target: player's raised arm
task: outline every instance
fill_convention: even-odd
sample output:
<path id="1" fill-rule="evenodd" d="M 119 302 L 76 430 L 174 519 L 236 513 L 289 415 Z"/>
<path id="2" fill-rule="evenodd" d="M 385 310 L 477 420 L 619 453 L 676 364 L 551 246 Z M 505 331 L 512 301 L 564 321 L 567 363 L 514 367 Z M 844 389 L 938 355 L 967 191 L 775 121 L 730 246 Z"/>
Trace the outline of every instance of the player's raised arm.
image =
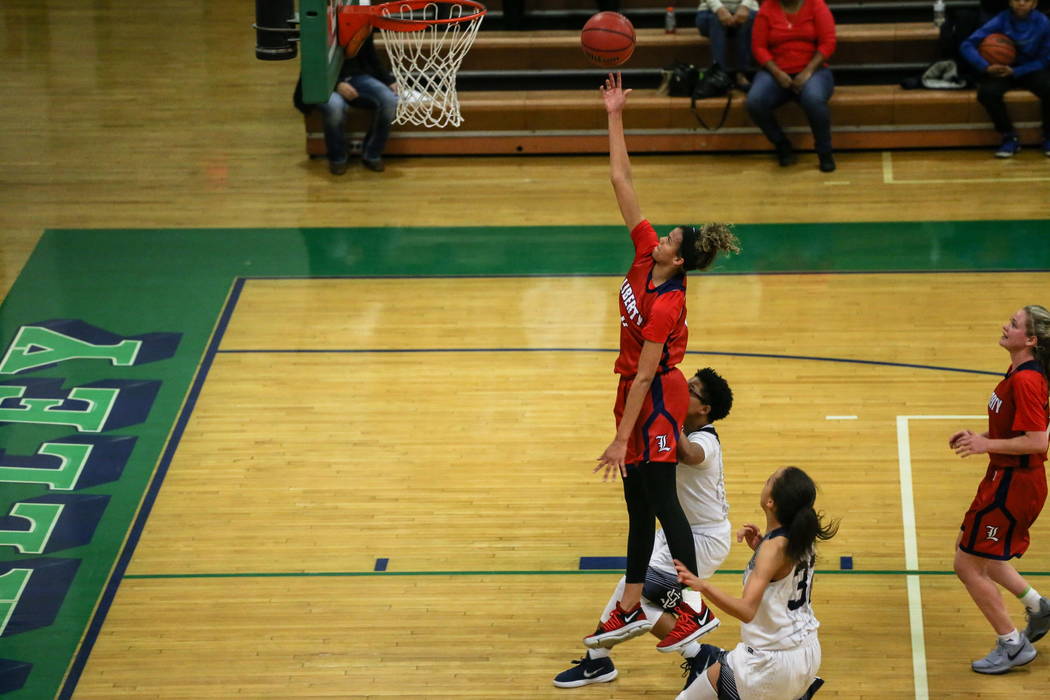
<path id="1" fill-rule="evenodd" d="M 624 135 L 622 113 L 626 103 L 627 96 L 632 90 L 622 89 L 622 79 L 619 73 L 610 73 L 601 90 L 607 113 L 610 156 L 610 177 L 620 210 L 628 229 L 633 230 L 642 219 L 633 183 L 629 158 Z"/>

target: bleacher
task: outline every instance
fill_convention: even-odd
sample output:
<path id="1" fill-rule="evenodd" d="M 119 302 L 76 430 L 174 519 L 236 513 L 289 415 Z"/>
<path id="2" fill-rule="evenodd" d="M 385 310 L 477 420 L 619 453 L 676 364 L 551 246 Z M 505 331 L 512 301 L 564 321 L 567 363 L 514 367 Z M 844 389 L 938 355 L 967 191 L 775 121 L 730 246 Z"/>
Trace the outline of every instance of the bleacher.
<path id="1" fill-rule="evenodd" d="M 588 64 L 579 46 L 579 29 L 597 6 L 587 0 L 528 0 L 521 12 L 504 13 L 502 0 L 490 0 L 488 16 L 462 67 L 457 84 L 464 123 L 457 128 L 433 129 L 396 125 L 387 148 L 389 154 L 601 153 L 606 151 L 605 118 L 597 88 L 606 72 Z M 869 149 L 995 145 L 999 140 L 972 90 L 906 90 L 899 86 L 903 78 L 918 75 L 939 56 L 930 3 L 911 0 L 829 0 L 837 22 L 838 49 L 829 62 L 836 77 L 836 91 L 831 101 L 835 149 Z M 623 69 L 625 85 L 635 88 L 624 116 L 631 152 L 673 152 L 770 150 L 770 145 L 746 115 L 744 92 L 734 91 L 722 127 L 708 130 L 697 120 L 688 99 L 657 94 L 662 68 L 677 60 L 705 66 L 710 62 L 708 43 L 694 28 L 695 7 L 677 8 L 677 32 L 669 34 L 662 29 L 667 6 L 659 0 L 624 0 L 623 11 L 637 28 L 637 49 Z M 1023 138 L 1036 138 L 1040 119 L 1038 101 L 1028 92 L 1014 91 L 1006 99 Z M 777 113 L 797 148 L 813 147 L 804 114 L 791 102 Z M 714 98 L 697 102 L 698 115 L 712 128 L 720 123 L 728 99 Z M 316 115 L 306 119 L 307 149 L 312 156 L 325 154 L 321 122 Z M 370 114 L 355 110 L 347 126 L 360 140 Z M 948 7 L 976 6 L 976 0 L 959 0 Z"/>

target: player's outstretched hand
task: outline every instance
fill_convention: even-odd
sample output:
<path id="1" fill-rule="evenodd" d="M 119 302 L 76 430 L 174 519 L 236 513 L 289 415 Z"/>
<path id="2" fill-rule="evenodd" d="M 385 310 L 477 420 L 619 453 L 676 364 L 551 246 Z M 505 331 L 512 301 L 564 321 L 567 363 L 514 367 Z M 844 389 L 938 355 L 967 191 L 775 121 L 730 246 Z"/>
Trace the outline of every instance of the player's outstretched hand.
<path id="1" fill-rule="evenodd" d="M 741 529 L 737 531 L 737 542 L 746 541 L 747 545 L 753 550 L 757 548 L 762 539 L 762 533 L 756 525 L 747 522 Z"/>
<path id="2" fill-rule="evenodd" d="M 622 75 L 618 72 L 616 73 L 610 73 L 601 88 L 602 95 L 606 108 L 607 112 L 612 113 L 622 111 L 626 103 L 626 97 L 633 91 L 630 89 L 624 90 L 622 87 Z"/>
<path id="3" fill-rule="evenodd" d="M 598 459 L 598 465 L 591 471 L 596 472 L 603 469 L 603 481 L 615 481 L 616 477 L 616 471 L 618 470 L 621 476 L 625 478 L 627 474 L 625 463 L 626 453 L 626 443 L 621 443 L 615 439 L 606 449 Z"/>
<path id="4" fill-rule="evenodd" d="M 678 576 L 678 581 L 689 588 L 696 588 L 702 581 L 694 574 L 681 562 L 675 558 L 674 563 Z"/>

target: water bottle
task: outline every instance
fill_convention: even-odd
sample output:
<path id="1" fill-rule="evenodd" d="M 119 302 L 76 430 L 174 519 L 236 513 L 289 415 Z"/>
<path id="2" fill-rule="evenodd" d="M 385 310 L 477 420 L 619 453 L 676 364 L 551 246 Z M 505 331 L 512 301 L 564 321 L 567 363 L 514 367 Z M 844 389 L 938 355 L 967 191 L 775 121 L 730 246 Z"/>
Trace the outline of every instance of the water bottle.
<path id="1" fill-rule="evenodd" d="M 935 27 L 940 28 L 945 23 L 946 15 L 945 0 L 935 0 L 933 6 L 933 23 Z"/>
<path id="2" fill-rule="evenodd" d="M 669 6 L 666 8 L 665 21 L 665 33 L 671 34 L 676 32 L 676 23 L 675 10 L 673 6 Z M 943 0 L 938 0 L 938 1 L 943 3 Z"/>

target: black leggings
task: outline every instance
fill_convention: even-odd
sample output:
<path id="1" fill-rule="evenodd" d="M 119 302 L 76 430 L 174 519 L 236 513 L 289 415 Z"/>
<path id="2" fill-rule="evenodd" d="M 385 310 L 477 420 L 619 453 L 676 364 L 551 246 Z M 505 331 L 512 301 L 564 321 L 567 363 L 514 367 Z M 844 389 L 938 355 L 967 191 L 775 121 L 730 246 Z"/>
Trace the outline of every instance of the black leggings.
<path id="1" fill-rule="evenodd" d="M 652 552 L 655 533 L 655 519 L 660 519 L 672 556 L 680 561 L 695 574 L 697 570 L 694 541 L 689 523 L 678 501 L 676 479 L 676 463 L 667 463 L 644 462 L 636 465 L 628 465 L 628 476 L 622 480 L 629 519 L 626 576 L 626 583 L 643 583 Z"/>
<path id="2" fill-rule="evenodd" d="M 1050 68 L 1038 71 L 1026 74 L 1019 78 L 1013 76 L 1001 77 L 984 75 L 978 80 L 977 96 L 978 100 L 987 112 L 996 130 L 1002 134 L 1012 133 L 1014 127 L 1004 101 L 1005 92 L 1016 89 L 1027 89 L 1040 99 L 1044 139 L 1050 139 Z"/>

